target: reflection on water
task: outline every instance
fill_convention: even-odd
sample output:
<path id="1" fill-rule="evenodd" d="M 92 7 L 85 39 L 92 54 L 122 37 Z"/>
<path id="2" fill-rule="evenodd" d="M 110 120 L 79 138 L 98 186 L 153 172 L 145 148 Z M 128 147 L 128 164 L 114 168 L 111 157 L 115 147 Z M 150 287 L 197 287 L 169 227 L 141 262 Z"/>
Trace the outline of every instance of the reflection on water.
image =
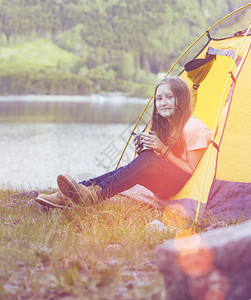
<path id="1" fill-rule="evenodd" d="M 0 97 L 0 188 L 30 189 L 56 187 L 56 176 L 61 173 L 69 173 L 79 180 L 88 179 L 91 174 L 95 176 L 114 169 L 136 120 L 142 111 L 147 101 L 146 99 L 129 98 L 113 94 L 115 95 L 67 96 L 14 96 Z M 133 157 L 134 151 L 132 143 L 124 157 L 122 164 L 128 163 Z M 149 114 L 146 114 L 141 127 L 141 131 L 149 118 Z"/>
<path id="2" fill-rule="evenodd" d="M 86 179 L 90 175 L 98 175 L 110 170 L 114 169 L 129 133 L 132 129 L 134 124 L 97 124 L 73 123 L 69 124 L 55 123 L 0 123 L 0 188 L 9 188 L 24 189 L 28 190 L 37 188 L 41 189 L 51 187 L 56 188 L 56 176 L 61 173 L 68 173 L 80 180 Z M 134 152 L 132 142 L 127 151 L 122 164 L 128 163 L 133 157 Z"/>
<path id="3" fill-rule="evenodd" d="M 82 96 L 16 96 L 0 97 L 0 122 L 69 122 L 80 123 L 78 122 L 95 123 L 131 123 L 135 121 L 142 111 L 148 99 L 128 98 L 122 95 L 118 95 L 117 94 L 104 96 L 100 95 Z"/>

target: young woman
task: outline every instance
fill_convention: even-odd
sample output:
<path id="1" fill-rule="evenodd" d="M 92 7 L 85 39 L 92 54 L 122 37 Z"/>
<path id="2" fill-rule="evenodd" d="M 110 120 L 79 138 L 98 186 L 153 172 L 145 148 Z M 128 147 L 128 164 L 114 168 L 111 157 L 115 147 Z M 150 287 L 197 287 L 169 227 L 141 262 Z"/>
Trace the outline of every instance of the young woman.
<path id="1" fill-rule="evenodd" d="M 145 132 L 134 138 L 135 148 L 138 155 L 134 160 L 127 165 L 93 179 L 77 183 L 70 175 L 58 175 L 57 182 L 60 190 L 51 195 L 41 194 L 37 197 L 36 201 L 41 204 L 46 206 L 59 208 L 76 204 L 92 205 L 117 194 L 132 187 L 137 184 L 141 185 L 152 191 L 159 198 L 167 199 L 179 192 L 192 175 L 210 140 L 212 132 L 203 122 L 191 115 L 190 94 L 189 90 L 185 82 L 181 79 L 177 77 L 170 78 L 166 77 L 156 86 L 154 97 L 154 106 L 151 123 L 151 131 Z"/>

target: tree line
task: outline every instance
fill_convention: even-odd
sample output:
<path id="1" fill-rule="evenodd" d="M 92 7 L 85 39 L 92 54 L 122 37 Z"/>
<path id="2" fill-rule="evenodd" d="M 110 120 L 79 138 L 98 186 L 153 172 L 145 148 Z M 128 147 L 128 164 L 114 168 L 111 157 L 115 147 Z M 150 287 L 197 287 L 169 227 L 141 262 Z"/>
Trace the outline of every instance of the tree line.
<path id="1" fill-rule="evenodd" d="M 144 90 L 143 85 L 152 82 L 152 77 L 148 75 L 167 71 L 180 53 L 210 25 L 228 13 L 245 4 L 245 1 L 192 0 L 188 1 L 180 0 L 81 0 L 0 0 L 0 46 L 6 47 L 15 44 L 21 44 L 39 38 L 44 38 L 48 39 L 61 48 L 79 57 L 78 63 L 73 69 L 69 69 L 67 74 L 59 70 L 51 71 L 44 69 L 39 71 L 32 69 L 24 71 L 25 75 L 18 69 L 13 71 L 1 70 L 0 75 L 1 92 L 12 93 L 14 88 L 10 80 L 19 78 L 20 86 L 16 92 L 26 93 L 27 86 L 35 93 L 39 92 L 48 93 L 63 93 L 65 86 L 74 86 L 69 93 L 86 93 L 117 90 L 128 91 L 133 94 L 139 94 Z M 48 88 L 48 78 L 55 78 L 56 83 L 53 88 Z M 32 87 L 31 80 L 33 76 L 42 82 Z M 237 23 L 240 16 L 236 16 Z M 3 79 L 5 83 L 3 90 Z"/>

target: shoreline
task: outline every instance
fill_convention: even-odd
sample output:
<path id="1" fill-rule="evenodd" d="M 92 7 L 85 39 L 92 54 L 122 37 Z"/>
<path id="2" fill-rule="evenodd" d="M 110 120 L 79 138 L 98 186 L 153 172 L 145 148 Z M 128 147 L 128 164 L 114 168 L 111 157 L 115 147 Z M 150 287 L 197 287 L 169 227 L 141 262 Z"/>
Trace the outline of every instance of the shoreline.
<path id="1" fill-rule="evenodd" d="M 115 102 L 116 100 L 117 99 L 129 101 L 134 101 L 140 102 L 149 100 L 148 98 L 132 97 L 127 95 L 126 93 L 115 92 L 113 93 L 96 93 L 88 95 L 53 95 L 40 94 L 40 95 L 35 94 L 19 95 L 4 95 L 0 96 L 0 102 L 6 102 L 4 101 L 12 102 L 10 101 L 31 102 L 39 101 L 46 102 L 87 102 L 91 100 L 100 102 L 105 101 L 109 101 Z M 70 100 L 66 100 L 70 98 L 72 99 Z"/>

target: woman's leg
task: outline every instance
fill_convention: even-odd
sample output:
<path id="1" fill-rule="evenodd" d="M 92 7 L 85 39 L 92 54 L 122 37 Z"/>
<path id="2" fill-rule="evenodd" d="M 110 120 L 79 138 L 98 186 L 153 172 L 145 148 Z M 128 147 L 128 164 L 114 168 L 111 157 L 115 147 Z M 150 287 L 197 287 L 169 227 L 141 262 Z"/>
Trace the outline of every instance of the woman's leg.
<path id="1" fill-rule="evenodd" d="M 191 176 L 170 162 L 166 160 L 161 156 L 156 155 L 152 150 L 145 150 L 135 159 L 127 165 L 119 169 L 105 175 L 102 180 L 97 183 L 101 188 L 100 196 L 104 199 L 109 198 L 119 193 L 132 187 L 137 184 L 143 185 L 161 198 L 168 198 L 177 193 L 185 184 Z"/>
<path id="2" fill-rule="evenodd" d="M 104 180 L 109 177 L 113 175 L 118 171 L 122 168 L 120 168 L 115 170 L 114 170 L 99 176 L 91 179 L 85 180 L 78 183 L 81 184 L 87 187 L 93 185 L 97 185 Z"/>

